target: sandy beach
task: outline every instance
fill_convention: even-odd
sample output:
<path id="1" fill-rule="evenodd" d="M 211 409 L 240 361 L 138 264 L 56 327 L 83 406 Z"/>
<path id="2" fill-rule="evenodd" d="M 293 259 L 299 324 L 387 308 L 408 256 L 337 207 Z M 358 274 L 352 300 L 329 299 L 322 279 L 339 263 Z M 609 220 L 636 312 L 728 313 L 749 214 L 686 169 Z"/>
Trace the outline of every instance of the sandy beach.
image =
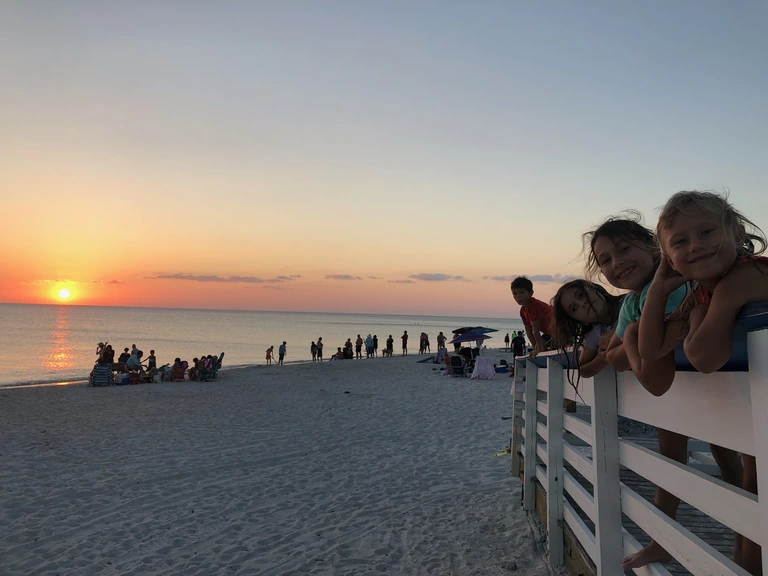
<path id="1" fill-rule="evenodd" d="M 520 504 L 520 485 L 509 475 L 509 458 L 493 456 L 509 442 L 511 402 L 506 374 L 487 382 L 438 376 L 433 364 L 418 364 L 415 356 L 288 366 L 255 367 L 222 372 L 218 383 L 185 382 L 93 389 L 80 386 L 0 389 L 0 462 L 0 560 L 3 575 L 66 574 L 428 574 L 473 575 L 496 574 L 549 575 L 543 551 Z"/>

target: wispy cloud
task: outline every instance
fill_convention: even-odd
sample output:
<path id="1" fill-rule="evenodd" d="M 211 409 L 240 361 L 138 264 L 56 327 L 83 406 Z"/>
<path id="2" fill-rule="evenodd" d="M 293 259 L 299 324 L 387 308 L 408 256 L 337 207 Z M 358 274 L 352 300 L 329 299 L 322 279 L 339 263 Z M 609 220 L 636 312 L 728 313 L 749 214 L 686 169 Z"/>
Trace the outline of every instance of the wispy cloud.
<path id="1" fill-rule="evenodd" d="M 301 279 L 301 275 L 279 276 L 272 278 L 264 279 L 259 277 L 247 276 L 235 276 L 233 275 L 226 277 L 215 275 L 197 275 L 178 273 L 171 274 L 165 273 L 161 273 L 154 276 L 146 276 L 147 279 L 180 280 L 196 282 L 229 283 L 261 284 L 268 283 L 278 283 L 295 281 L 297 277 Z"/>
<path id="2" fill-rule="evenodd" d="M 199 282 L 235 283 L 264 283 L 263 279 L 256 277 L 232 276 L 226 277 L 222 277 L 215 275 L 193 275 L 178 273 L 173 274 L 159 274 L 156 276 L 150 276 L 144 277 L 150 279 L 162 279 L 179 280 Z"/>
<path id="3" fill-rule="evenodd" d="M 373 276 L 368 276 L 368 279 L 375 280 L 382 280 L 385 278 L 381 277 Z"/>
<path id="4" fill-rule="evenodd" d="M 439 273 L 420 273 L 416 274 L 411 274 L 408 278 L 429 282 L 458 281 L 470 281 L 462 276 L 458 275 L 454 275 Z"/>
<path id="5" fill-rule="evenodd" d="M 324 279 L 331 280 L 362 280 L 362 277 L 345 274 L 335 274 L 333 275 L 327 275 Z"/>
<path id="6" fill-rule="evenodd" d="M 389 280 L 386 282 L 393 283 L 408 284 L 412 284 L 416 283 L 412 280 L 408 279 L 404 279 L 402 280 Z"/>
<path id="7" fill-rule="evenodd" d="M 36 279 L 29 281 L 21 281 L 20 284 L 30 284 L 35 285 L 39 284 L 60 283 L 64 283 L 77 284 L 81 282 L 67 279 Z"/>
<path id="8" fill-rule="evenodd" d="M 125 284 L 127 283 L 122 281 L 116 280 L 113 280 L 106 282 L 106 284 L 113 285 Z"/>
<path id="9" fill-rule="evenodd" d="M 534 275 L 526 276 L 522 274 L 501 276 L 484 276 L 483 279 L 489 279 L 487 280 L 511 282 L 517 277 L 524 276 L 533 282 L 552 283 L 563 283 L 575 278 L 574 276 L 566 275 L 562 275 L 558 273 L 553 275 L 546 274 L 540 275 Z"/>

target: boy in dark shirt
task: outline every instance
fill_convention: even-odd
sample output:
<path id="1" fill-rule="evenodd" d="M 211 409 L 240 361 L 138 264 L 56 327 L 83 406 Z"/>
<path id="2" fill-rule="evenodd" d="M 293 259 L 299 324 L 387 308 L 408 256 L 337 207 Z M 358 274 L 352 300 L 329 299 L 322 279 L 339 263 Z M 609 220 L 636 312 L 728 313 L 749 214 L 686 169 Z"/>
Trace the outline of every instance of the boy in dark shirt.
<path id="1" fill-rule="evenodd" d="M 526 348 L 525 343 L 525 339 L 523 335 L 522 331 L 518 331 L 514 338 L 511 341 L 513 351 L 513 355 L 516 357 L 524 356 Z"/>

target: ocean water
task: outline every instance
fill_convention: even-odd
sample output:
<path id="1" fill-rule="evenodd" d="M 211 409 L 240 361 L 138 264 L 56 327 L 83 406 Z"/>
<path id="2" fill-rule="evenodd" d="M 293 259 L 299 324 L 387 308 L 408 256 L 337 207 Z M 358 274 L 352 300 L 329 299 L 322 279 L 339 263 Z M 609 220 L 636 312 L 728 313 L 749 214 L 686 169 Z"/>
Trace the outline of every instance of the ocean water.
<path id="1" fill-rule="evenodd" d="M 519 318 L 512 319 L 387 315 L 173 309 L 0 304 L 0 386 L 81 380 L 87 377 L 95 361 L 97 342 L 110 342 L 118 355 L 134 343 L 148 356 L 150 348 L 155 350 L 159 365 L 173 362 L 176 357 L 189 361 L 201 355 L 225 353 L 224 368 L 265 363 L 265 350 L 273 344 L 276 349 L 283 341 L 287 342 L 286 363 L 311 361 L 310 346 L 319 336 L 323 338 L 326 359 L 350 337 L 354 341 L 359 333 L 364 339 L 368 333 L 378 335 L 380 350 L 391 333 L 395 341 L 395 352 L 399 354 L 402 334 L 405 329 L 409 334 L 409 354 L 418 352 L 418 337 L 421 332 L 428 333 L 433 352 L 439 331 L 449 336 L 452 330 L 459 327 L 480 325 L 498 329 L 486 343 L 489 348 L 502 347 L 505 333 L 523 328 Z"/>

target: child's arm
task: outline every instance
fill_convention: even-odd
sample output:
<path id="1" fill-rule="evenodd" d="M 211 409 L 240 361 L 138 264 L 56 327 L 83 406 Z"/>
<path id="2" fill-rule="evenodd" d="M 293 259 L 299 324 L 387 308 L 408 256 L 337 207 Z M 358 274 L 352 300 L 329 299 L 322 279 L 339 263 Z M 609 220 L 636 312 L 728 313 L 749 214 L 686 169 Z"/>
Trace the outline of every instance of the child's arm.
<path id="1" fill-rule="evenodd" d="M 665 322 L 665 316 L 668 299 L 673 292 L 685 284 L 686 279 L 673 269 L 666 258 L 663 257 L 647 292 L 642 314 L 639 321 L 638 350 L 643 359 L 653 361 L 658 360 L 664 357 L 675 348 L 684 335 L 685 323 L 681 321 L 673 322 Z"/>
<path id="2" fill-rule="evenodd" d="M 527 337 L 532 346 L 535 346 L 535 342 L 531 325 L 526 324 L 524 326 Z"/>
<path id="3" fill-rule="evenodd" d="M 583 348 L 579 356 L 579 371 L 582 378 L 590 378 L 594 376 L 609 364 L 607 363 L 605 351 Z"/>
<path id="4" fill-rule="evenodd" d="M 618 372 L 623 372 L 630 369 L 630 364 L 621 340 L 615 333 L 612 337 L 606 353 L 606 361 Z"/>
<path id="5" fill-rule="evenodd" d="M 532 341 L 534 349 L 532 353 L 532 357 L 534 357 L 539 353 L 545 351 L 545 346 L 543 340 L 541 336 L 540 324 L 540 320 L 534 320 L 531 327 Z"/>
<path id="6" fill-rule="evenodd" d="M 762 271 L 752 266 L 743 265 L 736 268 L 718 283 L 708 307 L 697 306 L 691 316 L 691 328 L 685 340 L 684 347 L 686 355 L 693 366 L 702 373 L 711 373 L 722 367 L 731 358 L 735 320 L 739 310 L 748 302 L 768 299 L 768 285 Z"/>

